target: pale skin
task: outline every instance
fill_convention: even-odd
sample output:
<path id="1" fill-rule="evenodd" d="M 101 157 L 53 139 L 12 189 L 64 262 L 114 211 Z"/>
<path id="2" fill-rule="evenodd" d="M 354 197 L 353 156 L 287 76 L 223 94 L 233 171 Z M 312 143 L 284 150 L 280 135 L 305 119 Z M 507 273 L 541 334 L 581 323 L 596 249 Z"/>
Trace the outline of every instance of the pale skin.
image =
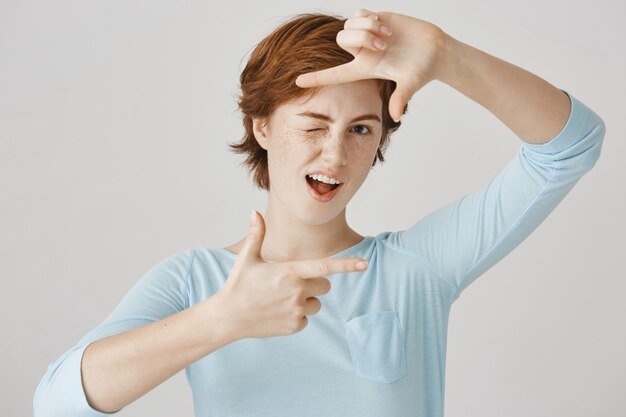
<path id="1" fill-rule="evenodd" d="M 337 34 L 337 43 L 355 57 L 353 61 L 333 68 L 301 75 L 296 80 L 297 85 L 304 88 L 322 86 L 329 87 L 355 85 L 354 91 L 360 91 L 358 83 L 373 78 L 389 79 L 397 82 L 397 87 L 389 101 L 389 111 L 394 120 L 400 120 L 404 106 L 417 91 L 434 79 L 445 83 L 477 102 L 495 115 L 522 140 L 531 144 L 542 144 L 552 138 L 563 128 L 570 112 L 570 99 L 556 87 L 539 77 L 523 69 L 461 42 L 446 33 L 436 25 L 410 16 L 387 12 L 373 12 L 362 9 L 344 23 L 344 29 Z M 285 218 L 298 214 L 283 209 L 270 189 L 270 200 L 267 212 L 268 238 L 263 246 L 264 259 L 298 259 L 329 256 L 359 242 L 363 237 L 348 227 L 345 218 L 345 209 L 332 221 L 323 225 L 312 225 L 301 218 L 299 222 L 285 222 Z M 301 252 L 303 238 L 317 249 L 315 253 Z M 267 134 L 260 131 L 256 138 L 267 150 Z M 225 248 L 238 254 L 244 239 Z M 376 40 L 385 42 L 385 49 L 379 49 L 375 44 Z M 391 30 L 390 35 L 380 29 L 385 26 Z M 339 166 L 341 158 L 330 160 Z M 375 103 L 375 94 L 371 94 L 371 101 Z M 372 159 L 376 150 L 372 148 Z"/>
<path id="2" fill-rule="evenodd" d="M 463 43 L 446 33 L 436 25 L 413 17 L 389 12 L 372 12 L 361 8 L 352 18 L 347 20 L 342 31 L 337 35 L 337 43 L 356 57 L 353 61 L 340 66 L 299 76 L 296 82 L 302 88 L 341 83 L 370 78 L 381 78 L 396 81 L 397 87 L 390 100 L 389 111 L 394 120 L 399 120 L 404 106 L 417 91 L 432 80 L 438 80 L 454 88 L 480 104 L 499 118 L 521 139 L 532 144 L 541 144 L 553 137 L 563 128 L 570 111 L 569 98 L 559 89 L 532 73 Z M 387 46 L 381 50 L 374 45 L 376 39 L 384 41 Z M 392 33 L 388 35 L 381 31 L 382 26 L 390 27 Z"/>
<path id="3" fill-rule="evenodd" d="M 266 233 L 260 256 L 270 262 L 292 260 L 326 258 L 360 242 L 365 238 L 350 228 L 346 220 L 346 206 L 362 185 L 371 169 L 382 134 L 382 104 L 375 80 L 360 80 L 329 86 L 311 98 L 302 98 L 279 106 L 268 121 L 254 120 L 254 130 L 256 141 L 267 151 L 270 180 L 269 200 L 266 215 L 259 220 L 264 223 Z M 331 201 L 321 203 L 310 196 L 305 176 L 315 168 L 322 168 L 337 173 L 344 183 L 340 191 Z M 226 249 L 238 255 L 246 237 Z M 312 112 L 329 116 L 334 122 L 325 121 L 315 116 L 301 113 Z M 368 115 L 376 117 L 353 122 L 357 118 Z"/>
<path id="4" fill-rule="evenodd" d="M 381 125 L 373 120 L 350 123 L 351 118 L 368 113 L 380 115 L 381 103 L 372 91 L 372 77 L 395 80 L 397 88 L 389 103 L 390 114 L 398 121 L 404 106 L 417 91 L 433 79 L 444 82 L 480 104 L 494 114 L 527 143 L 541 144 L 555 136 L 564 126 L 570 111 L 570 101 L 564 93 L 536 75 L 456 40 L 431 23 L 411 17 L 388 12 L 372 12 L 362 9 L 349 19 L 337 37 L 338 44 L 356 57 L 350 63 L 323 71 L 301 75 L 296 82 L 302 88 L 324 85 L 328 87 L 308 103 L 298 102 L 280 108 L 268 122 L 254 120 L 255 138 L 268 152 L 271 188 L 266 221 L 258 212 L 246 238 L 226 248 L 238 256 L 224 287 L 206 300 L 160 321 L 94 342 L 85 351 L 81 368 L 86 396 L 93 408 L 109 412 L 121 409 L 194 362 L 230 343 L 245 338 L 292 334 L 306 328 L 308 315 L 316 314 L 322 308 L 318 296 L 330 291 L 330 281 L 324 276 L 342 273 L 360 273 L 356 266 L 357 258 L 326 258 L 360 242 L 364 238 L 349 227 L 345 219 L 345 206 L 364 181 L 371 167 L 380 136 L 361 137 L 363 124 L 379 130 Z M 344 191 L 327 203 L 307 200 L 301 186 L 308 169 L 319 167 L 338 171 L 347 178 Z M 334 122 L 315 122 L 296 116 L 297 112 L 313 105 L 332 118 Z M 311 123 L 317 129 L 313 140 L 300 141 L 303 126 L 308 130 Z M 387 48 L 377 49 L 373 43 L 376 38 L 384 39 Z M 391 36 L 382 32 L 382 25 L 391 28 Z M 302 248 L 305 237 L 309 244 Z"/>

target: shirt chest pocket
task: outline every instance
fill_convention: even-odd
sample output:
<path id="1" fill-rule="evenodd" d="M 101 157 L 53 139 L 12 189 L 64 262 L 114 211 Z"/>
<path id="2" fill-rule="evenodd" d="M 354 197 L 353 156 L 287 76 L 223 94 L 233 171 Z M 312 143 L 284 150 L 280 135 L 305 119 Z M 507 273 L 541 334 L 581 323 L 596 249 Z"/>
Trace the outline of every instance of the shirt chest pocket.
<path id="1" fill-rule="evenodd" d="M 406 361 L 403 332 L 399 320 L 395 311 L 377 311 L 353 318 L 345 323 L 348 344 L 355 373 L 360 377 L 370 380 L 389 384 L 403 377 L 406 373 Z"/>

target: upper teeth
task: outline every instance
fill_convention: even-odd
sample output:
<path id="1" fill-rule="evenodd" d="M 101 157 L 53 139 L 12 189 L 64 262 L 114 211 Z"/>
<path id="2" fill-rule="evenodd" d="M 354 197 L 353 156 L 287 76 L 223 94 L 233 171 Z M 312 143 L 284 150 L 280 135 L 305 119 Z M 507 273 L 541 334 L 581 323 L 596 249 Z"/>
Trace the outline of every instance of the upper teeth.
<path id="1" fill-rule="evenodd" d="M 311 175 L 309 174 L 308 176 L 318 181 L 320 181 L 329 184 L 339 184 L 342 182 L 341 181 L 322 175 L 315 174 Z"/>

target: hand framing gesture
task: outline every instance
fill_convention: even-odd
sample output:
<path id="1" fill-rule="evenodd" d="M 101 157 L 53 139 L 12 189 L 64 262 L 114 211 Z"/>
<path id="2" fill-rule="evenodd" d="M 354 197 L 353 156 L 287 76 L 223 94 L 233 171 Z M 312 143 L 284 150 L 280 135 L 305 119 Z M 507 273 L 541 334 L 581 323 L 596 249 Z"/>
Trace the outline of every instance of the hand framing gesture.
<path id="1" fill-rule="evenodd" d="M 375 78 L 392 80 L 396 82 L 396 89 L 390 98 L 389 107 L 390 114 L 395 121 L 399 121 L 406 105 L 414 93 L 436 77 L 445 45 L 446 34 L 437 26 L 425 21 L 408 16 L 389 12 L 373 12 L 361 9 L 345 22 L 344 29 L 337 33 L 337 44 L 355 57 L 351 62 L 323 70 L 300 75 L 295 81 L 298 86 L 304 88 Z M 385 45 L 381 48 L 376 46 L 382 40 Z M 385 34 L 385 27 L 391 31 Z"/>

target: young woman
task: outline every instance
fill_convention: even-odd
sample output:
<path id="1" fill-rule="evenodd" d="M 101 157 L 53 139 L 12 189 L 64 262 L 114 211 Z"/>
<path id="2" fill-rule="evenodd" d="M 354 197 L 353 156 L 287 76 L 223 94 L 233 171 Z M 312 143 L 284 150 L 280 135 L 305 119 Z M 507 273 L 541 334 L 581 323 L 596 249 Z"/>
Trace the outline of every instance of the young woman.
<path id="1" fill-rule="evenodd" d="M 52 364 L 38 386 L 34 400 L 35 416 L 99 416 L 121 409 L 184 368 L 193 394 L 197 416 L 443 416 L 447 322 L 451 305 L 469 284 L 508 254 L 540 224 L 598 159 L 606 127 L 600 117 L 569 93 L 528 72 L 456 40 L 431 23 L 401 14 L 360 10 L 348 20 L 321 14 L 301 14 L 280 26 L 257 46 L 241 76 L 242 95 L 239 104 L 244 115 L 245 136 L 233 149 L 244 154 L 257 186 L 270 193 L 265 216 L 253 211 L 249 234 L 227 248 L 192 248 L 173 255 L 149 270 L 119 303 L 110 316 Z M 364 237 L 347 226 L 345 208 L 382 154 L 412 95 L 431 80 L 444 82 L 481 104 L 511 128 L 523 142 L 519 151 L 501 172 L 480 189 L 437 210 L 405 230 Z M 359 260 L 368 261 L 364 268 L 356 267 Z"/>

